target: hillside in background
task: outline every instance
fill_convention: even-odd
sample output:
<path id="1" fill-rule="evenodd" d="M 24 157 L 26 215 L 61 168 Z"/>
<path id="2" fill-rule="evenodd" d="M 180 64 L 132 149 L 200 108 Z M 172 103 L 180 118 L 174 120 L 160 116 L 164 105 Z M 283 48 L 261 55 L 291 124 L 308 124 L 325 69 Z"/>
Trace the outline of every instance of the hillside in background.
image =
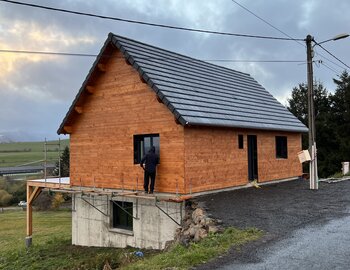
<path id="1" fill-rule="evenodd" d="M 40 164 L 39 161 L 44 159 L 44 142 L 11 142 L 9 143 L 0 143 L 0 167 L 8 167 L 21 165 L 34 162 L 33 165 Z M 55 163 L 58 159 L 58 145 L 49 145 L 47 153 L 47 159 L 49 163 Z M 69 139 L 61 140 L 61 151 L 63 151 L 66 146 L 69 146 Z M 48 141 L 49 144 L 58 144 L 58 141 Z"/>

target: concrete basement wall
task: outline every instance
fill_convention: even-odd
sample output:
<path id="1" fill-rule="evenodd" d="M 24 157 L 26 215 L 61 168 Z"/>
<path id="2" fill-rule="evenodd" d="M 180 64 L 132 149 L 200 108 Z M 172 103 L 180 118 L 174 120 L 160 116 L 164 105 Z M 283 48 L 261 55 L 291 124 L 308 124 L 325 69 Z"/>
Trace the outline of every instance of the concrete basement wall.
<path id="1" fill-rule="evenodd" d="M 122 196 L 111 197 L 106 195 L 96 196 L 81 195 L 75 194 L 73 198 L 72 229 L 72 244 L 84 246 L 113 247 L 123 248 L 127 246 L 142 248 L 163 249 L 167 241 L 173 240 L 176 230 L 179 226 L 165 214 L 155 206 L 155 199 L 134 198 Z M 133 216 L 137 218 L 133 220 L 133 231 L 127 230 L 112 228 L 111 223 L 111 215 L 112 211 L 111 200 L 118 201 L 133 202 Z M 179 223 L 180 223 L 185 212 L 184 207 L 184 203 L 164 202 L 157 202 L 157 205 L 160 207 Z M 90 205 L 82 199 L 82 196 Z M 92 206 L 93 204 L 97 209 Z"/>

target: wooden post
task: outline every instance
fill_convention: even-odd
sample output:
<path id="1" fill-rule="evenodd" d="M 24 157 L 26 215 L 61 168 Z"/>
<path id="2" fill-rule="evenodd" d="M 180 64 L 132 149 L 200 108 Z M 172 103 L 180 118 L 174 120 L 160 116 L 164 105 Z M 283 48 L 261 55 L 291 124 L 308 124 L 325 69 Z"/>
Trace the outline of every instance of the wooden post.
<path id="1" fill-rule="evenodd" d="M 27 235 L 25 239 L 26 247 L 30 247 L 32 243 L 32 206 L 33 202 L 40 194 L 42 190 L 42 187 L 35 187 L 35 188 L 31 186 L 27 183 L 27 210 L 26 214 L 27 222 Z"/>
<path id="2" fill-rule="evenodd" d="M 33 187 L 32 187 L 27 184 L 27 209 L 26 214 L 27 222 L 27 232 L 25 240 L 26 246 L 26 247 L 30 247 L 32 243 L 32 202 L 30 202 L 30 198 L 32 191 Z"/>

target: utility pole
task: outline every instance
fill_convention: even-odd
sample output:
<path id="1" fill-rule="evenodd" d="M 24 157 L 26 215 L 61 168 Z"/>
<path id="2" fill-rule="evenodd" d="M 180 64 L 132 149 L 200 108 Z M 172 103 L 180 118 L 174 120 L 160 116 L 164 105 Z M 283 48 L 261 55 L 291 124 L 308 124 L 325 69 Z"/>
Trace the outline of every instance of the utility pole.
<path id="1" fill-rule="evenodd" d="M 316 133 L 315 124 L 314 96 L 313 83 L 313 48 L 312 44 L 313 38 L 310 34 L 305 38 L 307 49 L 307 69 L 308 91 L 308 124 L 309 130 L 308 134 L 309 142 L 309 151 L 311 158 L 309 170 L 310 182 L 310 189 L 314 190 L 318 190 L 318 184 L 317 161 L 317 151 L 315 137 Z"/>

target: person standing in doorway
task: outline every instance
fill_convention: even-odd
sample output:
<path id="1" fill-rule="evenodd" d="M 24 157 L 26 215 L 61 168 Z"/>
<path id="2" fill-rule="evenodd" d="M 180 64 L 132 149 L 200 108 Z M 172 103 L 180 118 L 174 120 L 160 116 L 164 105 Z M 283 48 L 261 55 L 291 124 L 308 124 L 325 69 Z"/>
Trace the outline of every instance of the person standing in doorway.
<path id="1" fill-rule="evenodd" d="M 152 146 L 149 151 L 142 159 L 140 163 L 140 165 L 144 170 L 144 187 L 145 193 L 153 194 L 155 182 L 156 172 L 156 168 L 159 162 L 159 157 L 155 152 L 155 148 L 156 147 Z M 150 186 L 149 188 L 149 179 L 151 179 Z M 145 163 L 145 168 L 144 166 Z"/>

